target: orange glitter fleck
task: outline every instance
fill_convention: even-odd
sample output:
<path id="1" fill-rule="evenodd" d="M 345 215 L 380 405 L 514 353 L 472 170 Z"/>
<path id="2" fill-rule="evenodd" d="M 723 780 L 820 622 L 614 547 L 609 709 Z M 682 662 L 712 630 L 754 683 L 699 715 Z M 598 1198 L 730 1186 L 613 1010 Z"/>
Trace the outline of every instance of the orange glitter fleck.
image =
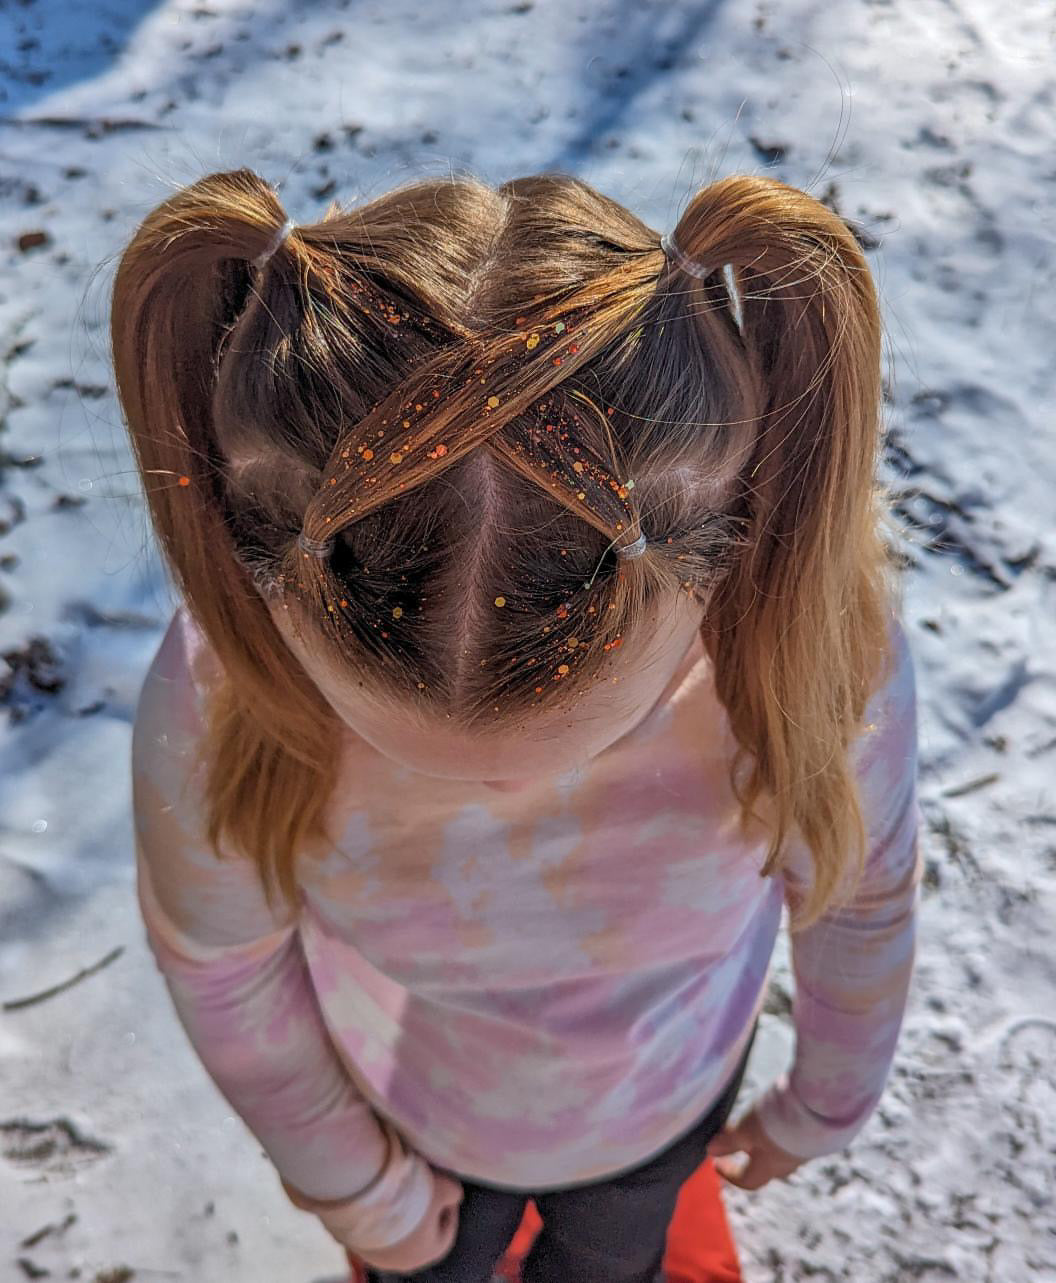
<path id="1" fill-rule="evenodd" d="M 570 670 L 568 664 L 562 664 L 557 666 L 557 672 L 562 675 L 567 674 Z"/>
<path id="2" fill-rule="evenodd" d="M 362 454 L 362 458 L 366 461 L 368 461 L 374 457 L 374 452 L 368 448 L 363 450 Z"/>
<path id="3" fill-rule="evenodd" d="M 560 366 L 562 363 L 562 358 L 556 356 L 553 360 L 553 364 L 556 366 Z"/>
<path id="4" fill-rule="evenodd" d="M 181 475 L 178 479 L 178 485 L 182 487 L 186 487 L 190 485 L 190 480 L 189 476 Z"/>
<path id="5" fill-rule="evenodd" d="M 339 603 L 341 608 L 347 608 L 348 604 L 347 599 L 341 599 Z"/>
<path id="6" fill-rule="evenodd" d="M 394 464 L 399 464 L 402 460 L 402 456 L 399 452 L 395 452 L 390 455 L 390 462 Z"/>
<path id="7" fill-rule="evenodd" d="M 535 689 L 535 693 L 542 693 L 543 689 L 542 687 L 538 686 Z"/>

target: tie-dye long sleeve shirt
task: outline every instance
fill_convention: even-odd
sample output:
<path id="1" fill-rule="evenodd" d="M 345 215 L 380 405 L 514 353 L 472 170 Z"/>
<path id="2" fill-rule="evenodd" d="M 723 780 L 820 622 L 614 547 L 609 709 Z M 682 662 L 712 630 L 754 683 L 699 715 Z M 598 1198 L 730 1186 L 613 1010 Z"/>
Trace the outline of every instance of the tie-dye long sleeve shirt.
<path id="1" fill-rule="evenodd" d="M 634 730 L 582 767 L 519 793 L 404 770 L 348 731 L 328 819 L 334 848 L 302 855 L 297 906 L 269 909 L 250 859 L 213 857 L 204 834 L 200 750 L 205 688 L 215 675 L 215 658 L 185 609 L 177 612 L 147 676 L 134 728 L 133 768 L 139 898 L 147 935 L 186 1031 L 205 1067 L 291 1186 L 313 1199 L 347 1201 L 374 1247 L 398 1241 L 425 1213 L 430 1165 L 498 1186 L 541 1189 L 590 1181 L 645 1160 L 690 1127 L 711 1106 L 739 1060 L 763 1001 L 785 896 L 810 881 L 810 857 L 795 847 L 786 873 L 760 878 L 765 840 L 739 831 L 726 767 L 734 744 L 698 641 L 663 696 Z M 791 938 L 796 1046 L 791 1069 L 757 1101 L 764 1128 L 780 1147 L 804 1158 L 836 1152 L 860 1131 L 879 1100 L 893 1060 L 912 973 L 921 864 L 917 843 L 915 690 L 912 662 L 903 632 L 896 626 L 897 660 L 891 677 L 873 699 L 855 754 L 869 841 L 866 871 L 852 901 Z"/>

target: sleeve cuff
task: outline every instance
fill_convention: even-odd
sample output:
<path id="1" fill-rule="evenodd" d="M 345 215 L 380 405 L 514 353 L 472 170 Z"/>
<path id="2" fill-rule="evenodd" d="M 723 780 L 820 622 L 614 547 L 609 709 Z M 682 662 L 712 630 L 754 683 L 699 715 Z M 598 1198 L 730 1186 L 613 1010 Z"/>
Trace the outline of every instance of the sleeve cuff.
<path id="1" fill-rule="evenodd" d="M 412 1233 L 424 1220 L 432 1200 L 434 1186 L 432 1169 L 423 1157 L 408 1148 L 399 1134 L 387 1119 L 380 1119 L 380 1124 L 390 1145 L 384 1167 L 364 1190 L 341 1202 L 326 1202 L 310 1198 L 285 1186 L 288 1196 L 297 1207 L 315 1214 L 334 1238 L 348 1248 L 368 1252 L 392 1247 Z"/>
<path id="2" fill-rule="evenodd" d="M 853 1122 L 841 1125 L 821 1117 L 803 1103 L 789 1084 L 789 1075 L 787 1070 L 761 1094 L 752 1105 L 764 1133 L 779 1147 L 795 1157 L 809 1159 L 836 1153 L 845 1148 L 861 1131 L 871 1112 L 857 1114 Z"/>

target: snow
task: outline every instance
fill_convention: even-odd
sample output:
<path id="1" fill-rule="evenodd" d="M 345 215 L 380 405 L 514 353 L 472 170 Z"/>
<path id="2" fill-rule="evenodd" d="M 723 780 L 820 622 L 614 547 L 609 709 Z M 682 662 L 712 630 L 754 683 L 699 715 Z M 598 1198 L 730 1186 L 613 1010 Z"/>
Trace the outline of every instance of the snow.
<path id="1" fill-rule="evenodd" d="M 756 1192 L 726 1191 L 749 1283 L 854 1280 L 858 1283 L 1056 1281 L 1056 701 L 1053 352 L 1056 347 L 1056 13 L 1050 0 L 851 0 L 847 3 L 502 2 L 494 5 L 206 0 L 23 0 L 0 8 L 0 653 L 16 655 L 0 682 L 0 1000 L 11 1002 L 61 982 L 120 947 L 111 963 L 45 1001 L 0 1012 L 0 1279 L 319 1281 L 340 1275 L 340 1252 L 313 1220 L 290 1207 L 259 1147 L 211 1086 L 178 1026 L 134 909 L 126 760 L 137 687 L 174 604 L 152 544 L 107 370 L 106 305 L 115 258 L 143 215 L 174 187 L 212 170 L 248 164 L 279 184 L 290 216 L 308 222 L 330 199 L 363 200 L 409 178 L 467 168 L 492 182 L 553 168 L 578 174 L 666 231 L 698 187 L 729 172 L 771 173 L 832 202 L 877 241 L 868 254 L 883 300 L 888 346 L 889 480 L 906 527 L 905 617 L 918 666 L 926 859 L 917 972 L 896 1065 L 884 1101 L 854 1146 Z M 789 1051 L 787 941 L 781 939 L 772 992 L 742 1102 L 778 1071 Z M 18 238 L 41 230 L 47 243 L 22 250 Z"/>

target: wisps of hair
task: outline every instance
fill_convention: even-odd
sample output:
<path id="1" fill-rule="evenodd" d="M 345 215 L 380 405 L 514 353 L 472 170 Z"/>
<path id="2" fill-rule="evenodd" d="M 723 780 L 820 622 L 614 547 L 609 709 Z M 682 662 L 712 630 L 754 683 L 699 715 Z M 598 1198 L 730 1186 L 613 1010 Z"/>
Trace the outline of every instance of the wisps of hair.
<path id="1" fill-rule="evenodd" d="M 871 275 L 852 231 L 810 195 L 772 179 L 736 175 L 707 187 L 691 201 L 673 234 L 684 254 L 716 268 L 705 280 L 682 272 L 640 220 L 578 179 L 550 173 L 490 187 L 472 176 L 412 183 L 354 210 L 332 207 L 318 224 L 296 227 L 262 266 L 258 262 L 287 217 L 272 189 L 251 171 L 208 176 L 167 200 L 146 218 L 122 257 L 113 292 L 112 337 L 116 380 L 161 545 L 187 603 L 225 673 L 211 700 L 207 785 L 211 840 L 253 855 L 267 891 L 295 899 L 297 854 L 327 839 L 324 815 L 335 777 L 340 722 L 284 641 L 273 612 L 282 609 L 301 635 L 372 692 L 487 736 L 575 696 L 607 671 L 616 650 L 684 591 L 705 607 L 702 633 L 740 752 L 730 769 L 745 823 L 765 820 L 769 844 L 764 873 L 779 870 L 786 841 L 797 832 L 811 848 L 817 877 L 792 926 L 810 925 L 831 901 L 865 837 L 848 751 L 886 660 L 890 605 L 875 471 L 881 424 L 881 326 Z M 734 271 L 742 310 L 735 323 L 720 269 Z M 646 530 L 646 555 L 624 561 L 614 551 Z M 297 546 L 299 534 L 334 548 L 320 557 Z"/>

